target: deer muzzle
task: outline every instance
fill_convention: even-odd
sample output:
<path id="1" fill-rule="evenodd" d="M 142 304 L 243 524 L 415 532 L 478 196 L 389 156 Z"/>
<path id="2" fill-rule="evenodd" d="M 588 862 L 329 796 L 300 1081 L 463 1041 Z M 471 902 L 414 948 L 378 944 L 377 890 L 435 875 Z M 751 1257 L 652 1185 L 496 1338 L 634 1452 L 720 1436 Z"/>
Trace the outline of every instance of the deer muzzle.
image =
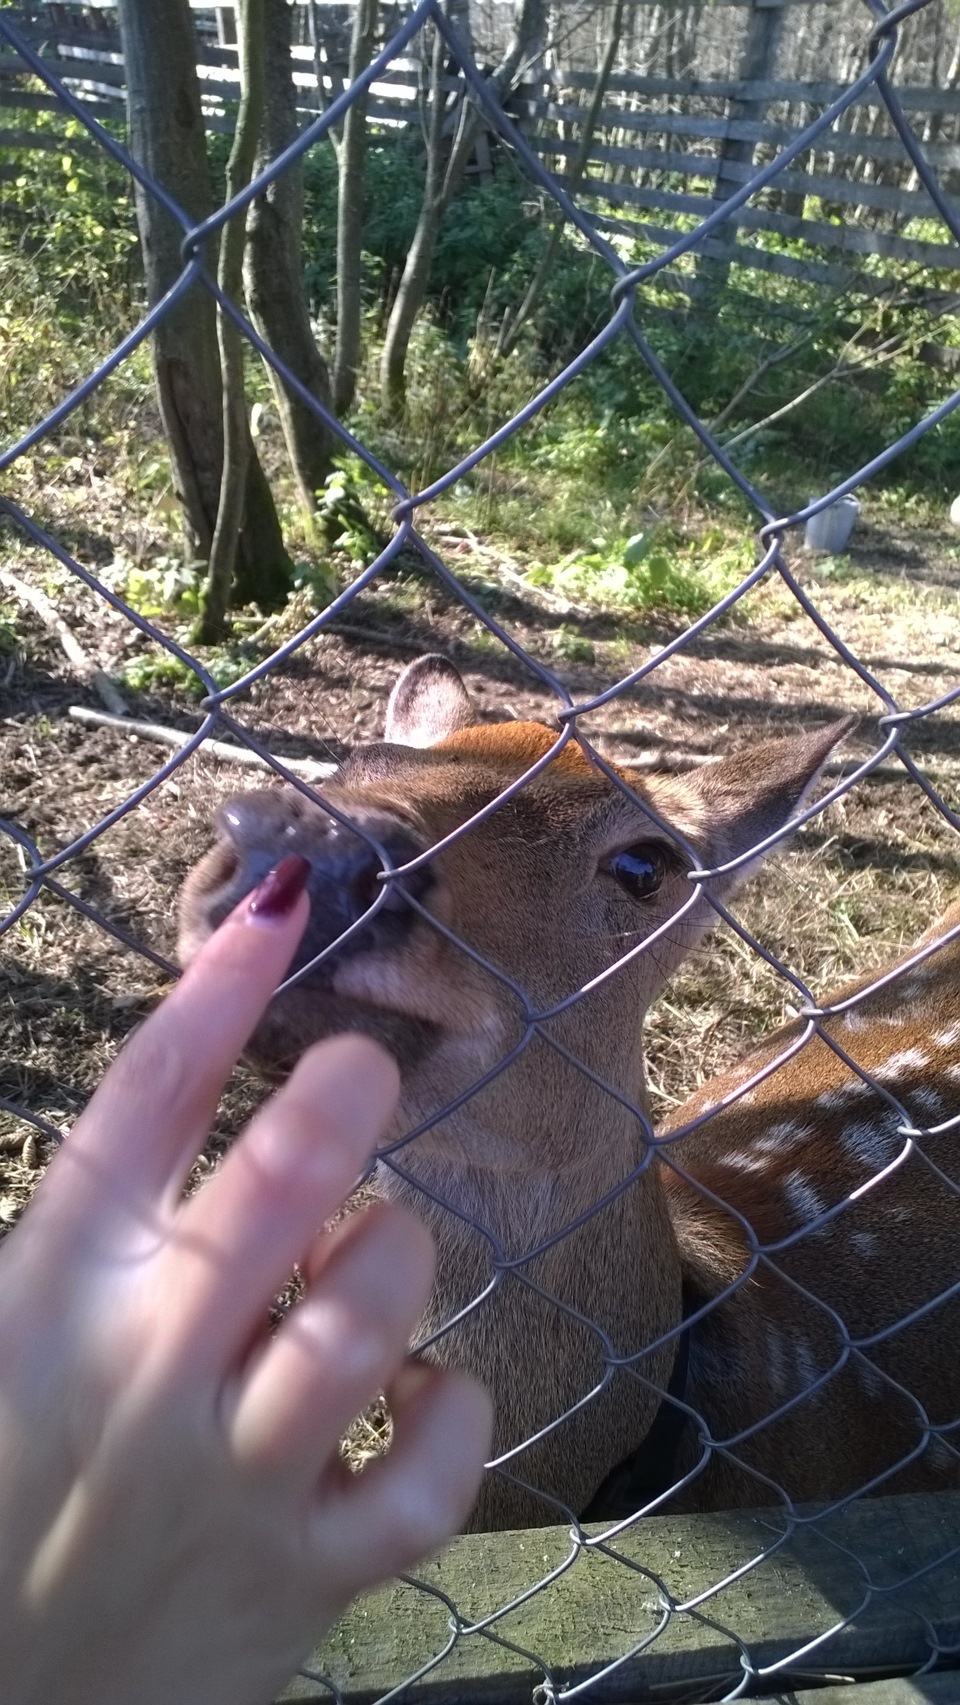
<path id="1" fill-rule="evenodd" d="M 422 854 L 426 846 L 408 825 L 383 809 L 349 805 L 343 809 L 352 826 L 337 820 L 292 792 L 253 790 L 229 799 L 218 815 L 219 844 L 216 865 L 217 881 L 206 897 L 207 922 L 211 930 L 283 858 L 295 853 L 309 860 L 310 918 L 290 972 L 305 969 L 320 953 L 328 956 L 317 969 L 318 975 L 351 955 L 401 948 L 418 918 L 410 899 L 424 904 L 435 882 L 429 866 L 423 866 L 403 877 L 384 875 Z"/>

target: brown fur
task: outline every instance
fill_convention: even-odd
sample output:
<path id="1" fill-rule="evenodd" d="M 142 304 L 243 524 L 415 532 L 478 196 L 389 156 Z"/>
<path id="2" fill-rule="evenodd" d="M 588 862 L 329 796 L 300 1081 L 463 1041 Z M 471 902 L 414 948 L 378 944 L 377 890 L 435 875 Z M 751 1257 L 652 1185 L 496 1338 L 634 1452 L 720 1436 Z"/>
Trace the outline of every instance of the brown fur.
<path id="1" fill-rule="evenodd" d="M 835 1310 L 853 1338 L 880 1333 L 960 1281 L 959 1130 L 910 1141 L 897 1133 L 898 1116 L 816 1035 L 745 1097 L 717 1110 L 699 1130 L 667 1148 L 677 1165 L 737 1210 L 762 1244 L 775 1244 L 806 1224 L 810 1189 L 824 1210 L 847 1203 L 833 1223 L 775 1254 L 697 1331 L 688 1399 L 709 1418 L 715 1438 L 738 1431 L 779 1407 L 805 1383 L 800 1360 L 822 1372 L 843 1353 L 843 1337 L 827 1310 Z M 919 1403 L 934 1425 L 955 1423 L 960 1415 L 960 1369 L 955 1352 L 960 1304 L 950 1298 L 917 1322 L 867 1347 L 789 1418 L 766 1426 L 735 1455 L 801 1500 L 839 1497 L 889 1471 L 916 1450 L 919 1456 L 878 1488 L 905 1491 L 960 1485 L 957 1458 L 934 1437 L 924 1450 Z M 960 941 L 952 941 L 894 981 L 824 1023 L 827 1032 L 859 1067 L 890 1089 L 919 1128 L 959 1117 L 960 1003 Z M 706 1206 L 696 1187 L 668 1167 L 663 1177 L 682 1260 L 709 1294 L 716 1294 L 747 1264 L 749 1237 L 729 1213 Z M 678 1130 L 733 1093 L 804 1033 L 805 1021 L 796 1019 L 700 1090 L 672 1115 L 667 1130 Z M 761 1482 L 719 1457 L 693 1492 L 701 1507 L 727 1502 L 756 1502 Z M 923 940 L 932 942 L 960 924 L 960 905 L 955 905 Z M 823 1005 L 836 1008 L 876 979 L 833 990 Z M 818 1302 L 805 1301 L 780 1275 L 806 1288 Z M 892 1164 L 893 1172 L 871 1186 L 879 1171 Z M 735 1367 L 736 1382 L 716 1372 Z"/>
<path id="2" fill-rule="evenodd" d="M 678 1326 L 684 1269 L 674 1219 L 679 1210 L 632 1106 L 644 1108 L 641 1023 L 649 1001 L 713 916 L 702 899 L 670 930 L 576 1003 L 534 1030 L 510 978 L 537 1011 L 548 1010 L 592 981 L 667 921 L 691 895 L 683 857 L 649 815 L 570 743 L 520 792 L 435 855 L 425 909 L 496 970 L 475 962 L 428 921 L 414 916 L 393 946 L 336 950 L 324 969 L 278 997 L 256 1039 L 262 1057 L 289 1061 L 318 1036 L 350 1026 L 371 1030 L 394 1048 L 401 1065 L 404 1096 L 392 1138 L 427 1122 L 525 1040 L 511 1066 L 395 1154 L 405 1177 L 381 1163 L 378 1184 L 387 1195 L 410 1201 L 432 1226 L 439 1246 L 438 1276 L 420 1340 L 446 1327 L 429 1352 L 441 1362 L 472 1367 L 495 1392 L 497 1455 L 518 1452 L 502 1465 L 542 1495 L 498 1474 L 487 1475 L 471 1526 L 531 1526 L 583 1510 L 605 1475 L 643 1440 L 659 1405 L 655 1391 L 618 1371 L 595 1398 L 532 1445 L 524 1442 L 580 1403 L 605 1376 L 608 1355 L 634 1356 Z M 478 726 L 459 678 L 442 660 L 423 659 L 401 677 L 387 714 L 388 744 L 356 752 L 323 794 L 331 806 L 377 837 L 401 828 L 425 849 L 442 841 L 547 753 L 558 734 L 537 724 Z M 711 866 L 735 857 L 788 819 L 846 726 L 774 743 L 687 775 L 622 779 Z M 226 833 L 189 877 L 181 901 L 181 955 L 188 959 L 243 888 L 235 849 Z M 289 814 L 282 851 L 299 850 L 323 864 L 330 832 L 324 811 L 276 792 L 253 797 L 253 812 Z M 647 840 L 662 843 L 668 868 L 660 892 L 638 902 L 602 867 L 609 854 Z M 672 1337 L 641 1358 L 643 1378 L 666 1387 L 676 1351 Z M 739 1260 L 716 1227 L 701 1251 L 707 1277 L 716 1275 L 711 1240 L 720 1244 L 719 1263 Z M 544 1247 L 610 1191 L 614 1198 L 583 1225 Z M 678 1216 L 688 1244 L 695 1210 L 689 1203 Z M 597 1085 L 551 1044 L 567 1050 L 602 1081 Z"/>

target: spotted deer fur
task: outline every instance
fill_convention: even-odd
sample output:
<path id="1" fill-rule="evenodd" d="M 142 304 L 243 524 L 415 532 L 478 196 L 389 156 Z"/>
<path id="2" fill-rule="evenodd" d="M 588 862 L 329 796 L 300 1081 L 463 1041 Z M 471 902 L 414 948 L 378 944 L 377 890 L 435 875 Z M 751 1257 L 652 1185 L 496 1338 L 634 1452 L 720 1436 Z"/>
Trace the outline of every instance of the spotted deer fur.
<path id="1" fill-rule="evenodd" d="M 435 1360 L 472 1368 L 494 1392 L 499 1471 L 487 1474 L 471 1526 L 533 1526 L 584 1511 L 610 1473 L 639 1454 L 677 1367 L 683 1310 L 691 1311 L 686 1399 L 722 1444 L 776 1406 L 828 1353 L 821 1324 L 783 1280 L 750 1268 L 749 1242 L 740 1219 L 706 1199 L 677 1172 L 680 1165 L 757 1220 L 761 1238 L 843 1187 L 844 1167 L 860 1181 L 877 1137 L 844 1147 L 838 1133 L 857 1115 L 857 1089 L 839 1114 L 809 1111 L 821 1093 L 811 1055 L 797 1061 L 790 1093 L 765 1087 L 694 1134 L 654 1152 L 646 1137 L 641 1019 L 660 986 L 713 919 L 707 900 L 690 901 L 689 855 L 707 869 L 739 858 L 789 820 L 809 794 L 827 754 L 849 725 L 768 743 L 681 776 L 625 771 L 621 789 L 571 741 L 515 795 L 402 880 L 413 907 L 392 891 L 393 910 L 365 913 L 383 870 L 370 836 L 396 867 L 444 840 L 550 752 L 558 732 L 534 723 L 479 724 L 458 674 L 441 659 L 423 658 L 404 673 L 391 698 L 385 742 L 353 752 L 323 794 L 339 821 L 289 788 L 242 794 L 222 813 L 216 844 L 190 875 L 181 898 L 180 954 L 185 961 L 276 857 L 295 850 L 311 860 L 311 920 L 294 969 L 327 957 L 273 1002 L 253 1046 L 272 1067 L 288 1065 L 311 1041 L 339 1029 L 364 1029 L 387 1043 L 401 1063 L 402 1101 L 389 1141 L 419 1132 L 376 1170 L 379 1190 L 414 1207 L 432 1226 L 438 1245 L 437 1281 L 418 1338 Z M 676 1456 L 688 1506 L 769 1501 L 770 1484 L 738 1467 L 736 1453 L 805 1496 L 818 1494 L 823 1435 L 809 1442 L 805 1407 L 695 1472 L 706 1453 L 692 1424 L 680 1435 Z M 868 1281 L 872 1266 L 853 1238 L 862 1229 L 884 1272 L 880 1197 L 868 1224 L 863 1207 L 790 1253 L 789 1266 L 814 1268 L 856 1330 L 882 1321 L 907 1295 Z M 639 843 L 663 853 L 663 883 L 641 900 L 624 891 L 610 861 Z M 832 1450 L 831 1484 L 851 1486 L 863 1479 L 872 1441 L 856 1419 Z M 889 1387 L 859 1363 L 841 1376 L 850 1401 L 887 1404 Z M 543 1013 L 590 984 L 589 992 L 530 1033 L 521 995 Z M 949 1242 L 947 1230 L 922 1215 L 932 1249 Z M 746 1281 L 704 1318 L 695 1318 L 743 1273 Z M 888 1219 L 905 1210 L 892 1185 L 885 1195 Z M 525 1040 L 505 1071 L 493 1068 Z"/>
<path id="2" fill-rule="evenodd" d="M 795 1499 L 833 1499 L 860 1487 L 901 1491 L 960 1485 L 960 1366 L 956 1353 L 960 1319 L 960 1233 L 960 934 L 870 993 L 881 972 L 824 996 L 822 1007 L 842 1010 L 822 1023 L 838 1052 L 816 1034 L 768 1075 L 761 1075 L 810 1032 L 803 1017 L 781 1028 L 732 1068 L 709 1081 L 671 1116 L 664 1136 L 710 1114 L 695 1132 L 665 1145 L 664 1185 L 683 1265 L 703 1294 L 715 1296 L 749 1268 L 755 1248 L 767 1252 L 729 1300 L 722 1302 L 692 1333 L 687 1401 L 708 1419 L 712 1437 L 721 1442 L 808 1392 L 795 1411 L 770 1422 L 726 1455 L 716 1455 L 694 1489 L 694 1499 L 710 1505 L 767 1501 L 783 1486 Z M 960 929 L 957 903 L 898 964 Z M 688 1441 L 686 1467 L 697 1449 Z M 952 1119 L 957 1126 L 929 1134 Z"/>

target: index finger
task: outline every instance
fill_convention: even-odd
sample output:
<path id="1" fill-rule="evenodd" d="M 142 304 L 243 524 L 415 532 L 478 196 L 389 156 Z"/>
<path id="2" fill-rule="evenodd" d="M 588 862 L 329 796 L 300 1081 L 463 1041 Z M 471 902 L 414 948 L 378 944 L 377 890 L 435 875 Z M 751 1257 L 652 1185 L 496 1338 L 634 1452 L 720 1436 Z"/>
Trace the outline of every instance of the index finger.
<path id="1" fill-rule="evenodd" d="M 309 906 L 304 890 L 309 868 L 307 860 L 292 856 L 281 861 L 254 892 L 245 897 L 201 949 L 174 989 L 129 1039 L 71 1133 L 45 1181 L 48 1202 L 69 1169 L 66 1160 L 94 1162 L 94 1176 L 109 1174 L 129 1203 L 131 1191 L 140 1201 L 179 1196 L 186 1173 L 204 1142 L 227 1077 L 289 967 L 307 920 Z M 68 1187 L 78 1187 L 75 1168 Z"/>

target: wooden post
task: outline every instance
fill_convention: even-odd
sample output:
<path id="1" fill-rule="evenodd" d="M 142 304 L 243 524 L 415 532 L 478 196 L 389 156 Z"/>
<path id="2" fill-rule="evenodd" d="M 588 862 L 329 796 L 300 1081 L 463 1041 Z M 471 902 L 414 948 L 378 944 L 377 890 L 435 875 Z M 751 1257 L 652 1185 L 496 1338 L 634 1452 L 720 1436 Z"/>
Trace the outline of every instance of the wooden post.
<path id="1" fill-rule="evenodd" d="M 774 78 L 782 30 L 783 6 L 766 0 L 752 0 L 738 76 L 742 82 L 768 82 Z M 715 309 L 727 279 L 735 245 L 735 232 L 729 229 L 723 234 L 730 250 L 730 258 L 716 258 L 699 255 L 696 269 L 697 289 L 690 303 L 698 309 Z M 742 186 L 742 172 L 733 168 L 752 165 L 756 148 L 755 140 L 736 139 L 727 136 L 721 145 L 714 200 L 722 202 Z M 730 120 L 762 121 L 765 111 L 766 99 L 731 99 L 728 116 Z"/>

